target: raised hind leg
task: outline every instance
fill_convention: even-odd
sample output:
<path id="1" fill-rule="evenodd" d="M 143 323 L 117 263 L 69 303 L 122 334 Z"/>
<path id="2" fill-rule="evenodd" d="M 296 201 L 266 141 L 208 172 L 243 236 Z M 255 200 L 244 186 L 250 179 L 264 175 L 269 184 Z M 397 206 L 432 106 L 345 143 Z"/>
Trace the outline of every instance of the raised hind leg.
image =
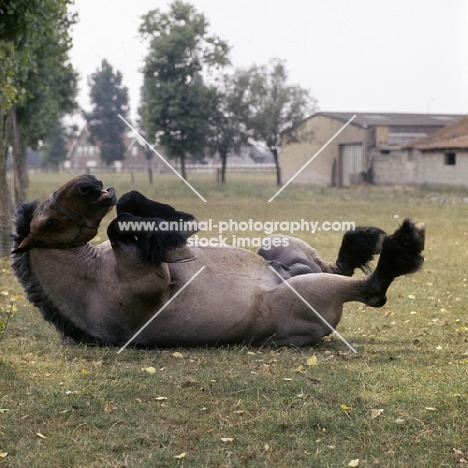
<path id="1" fill-rule="evenodd" d="M 381 228 L 367 226 L 369 227 L 358 227 L 344 234 L 336 263 L 326 261 L 321 258 L 318 251 L 299 239 L 290 236 L 275 234 L 269 236 L 272 240 L 276 238 L 280 239 L 276 244 L 272 241 L 272 247 L 268 249 L 262 247 L 257 250 L 257 254 L 269 261 L 275 261 L 283 264 L 286 270 L 293 269 L 288 274 L 282 275 L 285 279 L 300 274 L 321 272 L 337 274 L 347 276 L 353 276 L 355 269 L 361 268 L 364 272 L 368 270 L 367 266 L 375 254 L 380 253 L 383 240 L 386 234 Z"/>
<path id="2" fill-rule="evenodd" d="M 364 277 L 355 278 L 324 273 L 320 274 L 297 276 L 269 291 L 266 296 L 276 321 L 276 334 L 269 340 L 279 345 L 292 345 L 299 346 L 313 344 L 332 331 L 338 324 L 341 319 L 343 303 L 351 301 L 357 301 L 373 307 L 380 307 L 385 304 L 388 287 L 396 277 L 417 271 L 423 263 L 421 253 L 424 247 L 424 227 L 415 225 L 409 220 L 405 220 L 402 226 L 384 240 L 378 264 L 374 272 Z"/>

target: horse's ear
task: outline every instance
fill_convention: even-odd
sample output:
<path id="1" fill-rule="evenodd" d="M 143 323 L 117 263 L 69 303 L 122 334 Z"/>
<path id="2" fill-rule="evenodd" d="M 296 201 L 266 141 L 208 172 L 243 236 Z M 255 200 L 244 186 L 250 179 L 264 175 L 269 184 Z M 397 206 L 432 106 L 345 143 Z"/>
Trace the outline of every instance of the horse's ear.
<path id="1" fill-rule="evenodd" d="M 36 242 L 36 240 L 30 235 L 28 235 L 28 236 L 24 238 L 17 248 L 16 248 L 11 252 L 14 253 L 21 253 L 29 250 L 35 246 Z"/>

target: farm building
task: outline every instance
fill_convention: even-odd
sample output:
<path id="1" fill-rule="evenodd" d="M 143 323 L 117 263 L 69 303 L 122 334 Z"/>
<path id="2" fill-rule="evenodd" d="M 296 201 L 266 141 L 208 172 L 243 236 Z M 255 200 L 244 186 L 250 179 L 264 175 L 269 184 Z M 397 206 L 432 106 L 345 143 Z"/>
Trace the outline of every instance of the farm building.
<path id="1" fill-rule="evenodd" d="M 408 159 L 408 154 L 404 147 L 408 144 L 461 119 L 460 115 L 379 113 L 319 112 L 306 119 L 294 129 L 284 133 L 280 157 L 280 164 L 283 182 L 288 181 L 305 164 L 321 150 L 314 160 L 295 178 L 293 183 L 323 186 L 347 186 L 367 182 L 378 184 L 405 184 L 414 182 L 414 162 Z M 357 116 L 324 148 L 323 147 L 353 116 Z"/>
<path id="2" fill-rule="evenodd" d="M 404 156 L 408 162 L 412 162 L 414 166 L 413 180 L 415 184 L 446 185 L 468 187 L 468 116 L 458 121 L 434 132 L 426 137 L 413 142 L 406 146 Z"/>

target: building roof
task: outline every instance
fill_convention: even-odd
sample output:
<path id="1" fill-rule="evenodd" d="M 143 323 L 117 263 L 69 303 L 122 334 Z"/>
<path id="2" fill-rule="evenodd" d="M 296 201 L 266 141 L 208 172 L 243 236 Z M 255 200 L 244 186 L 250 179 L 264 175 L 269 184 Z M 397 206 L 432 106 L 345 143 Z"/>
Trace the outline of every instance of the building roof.
<path id="1" fill-rule="evenodd" d="M 423 150 L 440 149 L 468 149 L 468 116 L 465 117 L 451 124 L 437 130 L 425 137 L 417 140 L 406 146 L 406 147 L 415 148 Z"/>
<path id="2" fill-rule="evenodd" d="M 352 124 L 365 128 L 375 126 L 404 126 L 409 127 L 413 126 L 436 127 L 446 126 L 464 117 L 463 115 L 445 114 L 420 114 L 398 113 L 383 113 L 361 112 L 319 112 L 310 117 L 320 116 L 324 116 L 336 119 L 345 122 L 349 121 L 354 115 L 356 116 L 352 122 Z"/>

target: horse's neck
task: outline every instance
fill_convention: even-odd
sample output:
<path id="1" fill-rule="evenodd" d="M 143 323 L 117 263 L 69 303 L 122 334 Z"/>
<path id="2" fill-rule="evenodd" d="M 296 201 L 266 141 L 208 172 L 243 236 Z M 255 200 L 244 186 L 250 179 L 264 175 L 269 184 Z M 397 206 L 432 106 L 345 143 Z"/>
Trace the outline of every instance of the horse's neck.
<path id="1" fill-rule="evenodd" d="M 115 270 L 109 265 L 114 257 L 108 247 L 104 245 L 97 247 L 88 244 L 81 247 L 70 249 L 33 249 L 29 252 L 31 269 L 46 295 L 64 312 L 72 308 L 74 313 L 79 310 L 86 320 L 86 314 L 94 312 L 90 302 L 90 293 L 97 292 L 104 282 L 100 281 L 102 277 L 111 274 Z M 112 282 L 112 278 L 107 278 L 108 282 Z M 96 298 L 100 295 L 93 294 Z"/>
<path id="2" fill-rule="evenodd" d="M 32 249 L 30 252 L 30 257 L 33 268 L 37 274 L 57 275 L 57 281 L 72 280 L 72 284 L 79 278 L 96 277 L 96 272 L 102 268 L 102 262 L 108 261 L 110 249 L 107 242 L 96 247 L 89 244 L 79 247 L 68 249 Z"/>

